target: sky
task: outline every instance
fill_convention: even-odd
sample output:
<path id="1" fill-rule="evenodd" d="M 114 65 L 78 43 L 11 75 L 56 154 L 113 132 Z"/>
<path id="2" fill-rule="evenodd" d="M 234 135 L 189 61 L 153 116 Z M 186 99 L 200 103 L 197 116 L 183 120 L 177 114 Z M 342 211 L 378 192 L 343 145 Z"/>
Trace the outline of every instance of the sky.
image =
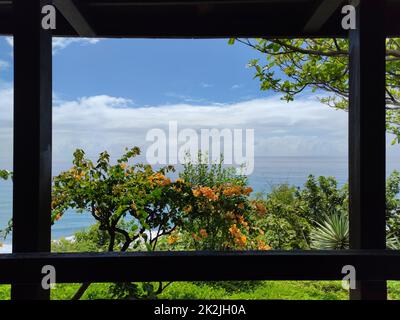
<path id="1" fill-rule="evenodd" d="M 229 45 L 227 39 L 210 40 L 80 39 L 55 38 L 53 43 L 53 161 L 56 172 L 70 165 L 72 152 L 77 148 L 83 148 L 91 158 L 98 153 L 108 149 L 113 156 L 121 155 L 125 147 L 138 146 L 145 150 L 150 145 L 145 136 L 151 129 L 160 128 L 168 133 L 168 121 L 176 121 L 179 130 L 190 128 L 197 131 L 203 128 L 254 129 L 256 156 L 327 156 L 347 156 L 347 116 L 345 112 L 331 109 L 319 103 L 316 95 L 304 94 L 291 103 L 283 102 L 278 94 L 260 91 L 258 79 L 254 79 L 254 71 L 246 66 L 252 58 L 264 58 L 253 50 L 241 44 Z M 12 141 L 12 102 L 13 98 L 12 83 L 12 39 L 0 36 L 0 166 L 11 169 Z M 389 154 L 394 157 L 400 155 L 399 147 L 391 147 Z"/>

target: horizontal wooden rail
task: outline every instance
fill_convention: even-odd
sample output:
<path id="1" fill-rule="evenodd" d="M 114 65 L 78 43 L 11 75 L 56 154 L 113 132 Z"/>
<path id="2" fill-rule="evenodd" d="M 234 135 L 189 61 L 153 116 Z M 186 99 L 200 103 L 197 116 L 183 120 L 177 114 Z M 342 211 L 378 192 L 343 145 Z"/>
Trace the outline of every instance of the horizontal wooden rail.
<path id="1" fill-rule="evenodd" d="M 361 251 L 350 250 L 346 251 L 284 251 L 210 252 L 160 252 L 110 253 L 50 253 L 8 254 L 0 255 L 0 284 L 23 284 L 40 282 L 43 276 L 41 272 L 43 266 L 48 265 L 54 266 L 56 270 L 56 279 L 57 283 L 92 282 L 112 282 L 175 281 L 259 280 L 335 280 L 343 278 L 342 269 L 344 265 L 351 265 L 355 267 L 357 280 L 400 280 L 400 251 L 377 250 L 369 251 Z"/>

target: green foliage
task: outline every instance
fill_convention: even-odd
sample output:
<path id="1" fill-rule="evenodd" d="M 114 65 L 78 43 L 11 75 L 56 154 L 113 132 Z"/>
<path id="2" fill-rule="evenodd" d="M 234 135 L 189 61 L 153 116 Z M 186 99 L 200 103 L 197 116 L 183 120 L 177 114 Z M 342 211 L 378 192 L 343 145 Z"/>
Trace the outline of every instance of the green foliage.
<path id="1" fill-rule="evenodd" d="M 162 299 L 208 299 L 247 300 L 262 300 L 266 299 L 293 300 L 348 300 L 348 295 L 347 291 L 342 289 L 340 282 L 336 281 L 332 282 L 328 281 L 319 282 L 305 281 L 261 281 L 254 285 L 249 285 L 237 286 L 234 290 L 226 283 L 222 282 L 210 284 L 208 283 L 192 283 L 188 282 L 174 283 L 159 297 Z"/>
<path id="2" fill-rule="evenodd" d="M 400 239 L 400 200 L 399 196 L 400 190 L 400 174 L 398 171 L 394 171 L 387 179 L 386 186 L 386 213 L 387 227 L 387 231 L 389 238 L 392 238 L 392 244 L 396 243 L 395 239 Z"/>
<path id="3" fill-rule="evenodd" d="M 100 224 L 96 223 L 90 227 L 86 230 L 79 231 L 75 233 L 72 239 L 68 239 L 62 238 L 58 240 L 52 242 L 52 252 L 103 252 L 108 251 L 110 237 L 108 233 L 100 228 Z M 123 236 L 117 233 L 115 241 L 117 247 L 121 247 L 125 240 Z"/>
<path id="4" fill-rule="evenodd" d="M 314 176 L 310 175 L 307 180 L 303 188 L 297 192 L 296 196 L 299 200 L 299 209 L 307 220 L 308 221 L 313 224 L 320 222 L 328 215 L 341 214 L 347 212 L 348 208 L 348 190 L 347 185 L 340 188 L 337 185 L 337 180 L 333 177 L 325 177 L 321 176 L 317 180 Z"/>
<path id="5" fill-rule="evenodd" d="M 260 206 L 260 200 L 265 207 L 266 214 L 261 216 L 258 223 L 261 229 L 265 231 L 268 244 L 275 249 L 283 249 L 287 250 L 298 249 L 309 249 L 311 245 L 311 241 L 310 234 L 312 229 L 318 227 L 322 223 L 327 215 L 341 215 L 347 213 L 348 201 L 348 197 L 347 186 L 338 187 L 335 178 L 331 177 L 320 177 L 317 179 L 310 174 L 303 188 L 297 188 L 286 185 L 281 185 L 274 187 L 270 193 L 256 202 L 256 206 Z"/>
<path id="6" fill-rule="evenodd" d="M 196 161 L 191 161 L 189 154 L 187 157 L 183 170 L 179 175 L 180 178 L 194 186 L 215 187 L 219 187 L 228 184 L 243 186 L 246 186 L 248 182 L 246 176 L 238 174 L 236 168 L 230 167 L 223 167 L 223 157 L 221 157 L 220 162 L 209 164 L 206 156 L 201 153 L 198 153 Z"/>
<path id="7" fill-rule="evenodd" d="M 11 219 L 8 223 L 8 224 L 4 229 L 0 229 L 0 238 L 5 240 L 8 236 L 10 234 L 11 234 L 13 226 L 12 220 Z"/>
<path id="8" fill-rule="evenodd" d="M 11 172 L 7 170 L 0 170 L 0 179 L 5 180 L 9 180 L 7 179 L 12 178 L 12 172 Z"/>
<path id="9" fill-rule="evenodd" d="M 400 250 L 400 241 L 397 237 L 388 235 L 390 236 L 387 236 L 386 243 L 388 249 L 395 250 Z"/>
<path id="10" fill-rule="evenodd" d="M 329 106 L 339 109 L 347 110 L 349 95 L 349 73 L 348 62 L 349 44 L 347 39 L 235 39 L 265 55 L 265 59 L 254 59 L 249 62 L 249 67 L 254 68 L 255 76 L 260 82 L 260 90 L 271 90 L 282 94 L 285 101 L 293 101 L 297 95 L 308 90 L 314 92 L 319 91 L 325 94 L 319 99 Z M 397 143 L 400 139 L 400 72 L 400 38 L 391 38 L 386 40 L 386 57 L 386 95 L 387 117 L 387 129 L 397 135 Z M 234 44 L 235 40 L 231 38 L 228 44 Z"/>
<path id="11" fill-rule="evenodd" d="M 347 186 L 335 191 L 335 182 L 331 181 L 328 189 L 326 183 L 316 187 L 314 183 L 306 183 L 310 186 L 299 193 L 306 194 L 310 204 L 317 204 L 310 207 L 312 212 L 319 212 L 317 216 L 314 213 L 314 218 L 317 224 L 311 233 L 312 247 L 318 249 L 347 249 L 349 246 L 349 230 L 348 213 L 347 209 L 348 205 L 348 193 Z M 400 250 L 400 245 L 399 239 L 400 233 L 400 201 L 399 197 L 400 187 L 400 176 L 399 172 L 395 171 L 387 178 L 386 185 L 386 208 L 387 246 L 389 249 Z M 325 210 L 327 213 L 322 220 L 315 219 Z M 324 190 L 324 196 L 320 196 L 321 190 Z M 320 177 L 319 180 L 326 181 L 326 178 Z M 310 194 L 307 190 L 314 190 Z M 321 207 L 326 209 L 319 210 Z"/>
<path id="12" fill-rule="evenodd" d="M 299 202 L 297 195 L 297 188 L 283 184 L 283 185 L 275 186 L 269 194 L 259 198 L 253 202 L 258 214 L 258 220 L 257 224 L 261 230 L 264 230 L 266 237 L 266 241 L 272 248 L 285 250 L 300 249 L 308 249 L 308 237 L 311 227 L 310 222 L 306 220 L 302 212 L 298 210 Z"/>
<path id="13" fill-rule="evenodd" d="M 234 300 L 238 299 L 253 300 L 263 300 L 267 299 L 278 300 L 348 300 L 348 295 L 347 291 L 342 289 L 340 281 L 260 281 L 255 287 L 251 286 L 250 287 L 244 286 L 235 290 L 225 289 L 226 285 L 223 283 L 212 285 L 204 283 L 180 282 L 173 283 L 158 297 L 161 299 L 202 299 L 206 300 L 215 299 L 221 299 Z M 113 299 L 110 293 L 110 284 L 102 284 L 94 283 L 81 298 L 85 300 L 102 299 Z M 57 284 L 56 289 L 51 291 L 51 300 L 69 300 L 80 284 Z M 388 292 L 390 300 L 400 300 L 400 281 L 388 281 Z M 0 300 L 10 300 L 10 286 L 4 285 L 0 287 Z"/>

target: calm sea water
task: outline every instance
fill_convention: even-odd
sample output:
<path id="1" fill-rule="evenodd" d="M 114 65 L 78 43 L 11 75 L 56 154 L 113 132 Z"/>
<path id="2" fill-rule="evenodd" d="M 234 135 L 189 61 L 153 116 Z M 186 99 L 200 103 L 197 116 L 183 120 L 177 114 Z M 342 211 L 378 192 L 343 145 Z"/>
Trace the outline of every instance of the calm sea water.
<path id="1" fill-rule="evenodd" d="M 344 184 L 348 178 L 348 167 L 346 158 L 300 157 L 258 157 L 255 162 L 255 169 L 253 173 L 249 178 L 250 184 L 256 192 L 268 192 L 275 185 L 285 183 L 301 187 L 310 173 L 316 176 L 335 176 L 339 184 Z M 93 218 L 87 214 L 80 214 L 70 210 L 52 229 L 52 238 L 56 239 L 73 235 L 74 232 L 84 229 L 94 223 Z M 0 229 L 5 226 L 11 217 L 12 209 L 12 186 L 11 182 L 0 181 Z M 400 171 L 400 161 L 396 161 L 392 160 L 387 162 L 387 174 L 396 169 Z M 5 243 L 10 243 L 12 238 L 8 238 Z"/>

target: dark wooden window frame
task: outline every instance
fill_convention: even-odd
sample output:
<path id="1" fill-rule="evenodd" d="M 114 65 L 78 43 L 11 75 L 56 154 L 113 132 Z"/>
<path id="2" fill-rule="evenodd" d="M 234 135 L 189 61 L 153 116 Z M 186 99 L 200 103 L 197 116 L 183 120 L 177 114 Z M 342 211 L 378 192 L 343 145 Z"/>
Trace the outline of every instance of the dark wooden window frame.
<path id="1" fill-rule="evenodd" d="M 357 272 L 357 288 L 350 293 L 351 299 L 387 299 L 386 280 L 400 280 L 400 252 L 386 250 L 385 239 L 385 44 L 386 35 L 400 34 L 399 25 L 388 24 L 385 18 L 389 13 L 385 5 L 394 1 L 361 0 L 357 8 L 357 29 L 349 31 L 350 47 L 349 165 L 350 213 L 350 233 L 351 251 L 316 251 L 224 252 L 165 252 L 143 253 L 50 253 L 51 154 L 52 118 L 52 33 L 41 28 L 41 6 L 53 2 L 49 0 L 16 0 L 0 2 L 11 4 L 13 8 L 14 62 L 14 137 L 13 254 L 0 255 L 0 284 L 12 284 L 12 299 L 49 299 L 49 292 L 41 289 L 42 266 L 53 265 L 57 271 L 57 283 L 86 282 L 232 280 L 327 280 L 343 279 L 342 266 L 353 265 Z M 112 35 L 122 37 L 142 36 L 181 37 L 197 37 L 256 36 L 263 21 L 259 14 L 254 24 L 245 19 L 236 24 L 230 20 L 236 14 L 233 9 L 225 14 L 219 13 L 218 18 L 227 20 L 227 26 L 207 25 L 207 17 L 199 18 L 197 12 L 189 11 L 195 22 L 184 29 L 174 23 L 174 10 L 169 11 L 170 26 L 144 31 L 121 33 L 119 29 Z M 278 27 L 269 33 L 295 37 L 348 35 L 342 30 L 323 29 L 333 12 L 344 0 L 315 0 L 319 5 L 309 19 L 303 31 L 296 28 Z M 63 12 L 80 36 L 94 31 L 79 12 L 79 1 L 64 0 L 72 5 Z M 245 1 L 199 1 L 185 0 L 191 5 L 208 7 L 221 4 L 248 10 L 254 5 L 275 2 L 271 0 Z M 165 5 L 182 8 L 182 1 L 149 1 L 153 11 L 163 19 L 162 10 Z M 140 5 L 138 0 L 125 0 L 116 3 L 122 5 Z M 10 33 L 10 27 L 0 23 L 0 32 L 4 27 L 4 33 Z M 293 1 L 283 0 L 282 4 L 289 10 Z M 93 7 L 97 6 L 88 0 L 81 0 Z M 67 27 L 60 35 L 70 35 Z M 102 30 L 104 36 L 109 36 L 108 30 Z M 337 6 L 332 7 L 332 1 L 337 2 Z M 106 2 L 98 0 L 99 6 Z"/>

